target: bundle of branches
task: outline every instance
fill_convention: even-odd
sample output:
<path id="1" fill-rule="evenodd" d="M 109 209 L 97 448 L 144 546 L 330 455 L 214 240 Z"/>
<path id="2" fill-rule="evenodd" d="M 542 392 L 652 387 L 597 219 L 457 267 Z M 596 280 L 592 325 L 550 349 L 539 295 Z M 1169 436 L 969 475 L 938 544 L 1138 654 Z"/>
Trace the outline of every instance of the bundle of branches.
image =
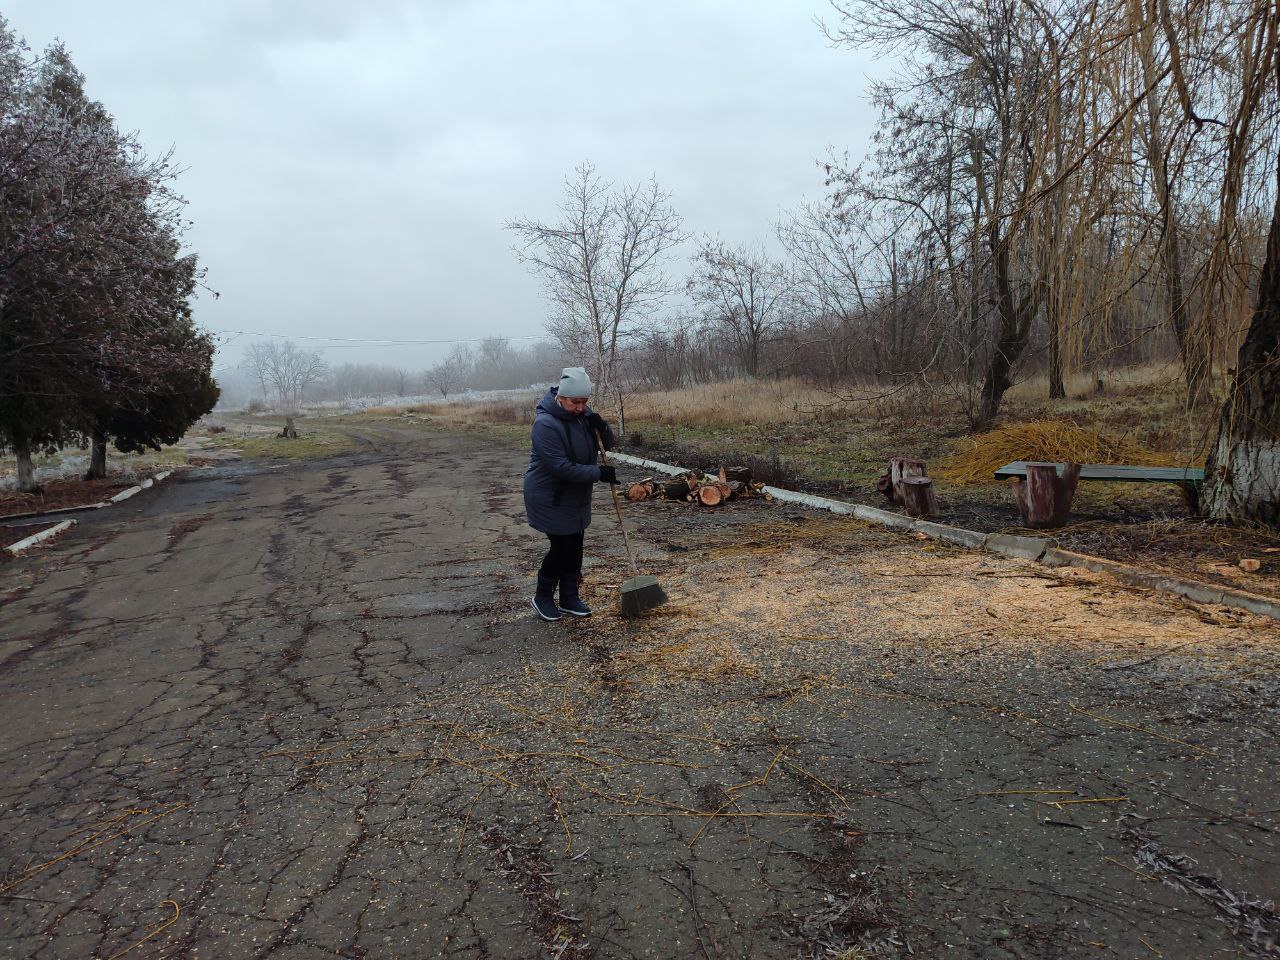
<path id="1" fill-rule="evenodd" d="M 1150 450 L 1125 436 L 1117 436 L 1083 428 L 1066 421 L 1032 421 L 1004 426 L 971 439 L 966 448 L 938 463 L 935 472 L 937 477 L 956 483 L 989 482 L 997 469 L 1013 461 L 1095 463 L 1117 463 L 1157 466 L 1173 465 L 1177 459 L 1173 454 Z"/>
<path id="2" fill-rule="evenodd" d="M 629 485 L 626 491 L 627 498 L 634 502 L 657 498 L 676 501 L 694 502 L 706 506 L 717 506 L 730 500 L 760 496 L 765 485 L 752 482 L 749 469 L 744 467 L 721 467 L 717 476 L 703 476 L 691 471 L 666 480 L 658 480 L 648 477 Z M 767 499 L 773 499 L 768 494 L 762 494 Z"/>

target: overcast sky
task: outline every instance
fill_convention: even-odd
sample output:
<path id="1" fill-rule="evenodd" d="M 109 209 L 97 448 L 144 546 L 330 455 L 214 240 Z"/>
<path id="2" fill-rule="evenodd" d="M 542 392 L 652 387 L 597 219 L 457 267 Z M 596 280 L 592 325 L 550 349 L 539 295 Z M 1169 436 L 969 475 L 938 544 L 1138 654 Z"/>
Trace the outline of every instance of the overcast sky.
<path id="1" fill-rule="evenodd" d="M 138 0 L 9 0 L 4 9 L 13 29 L 37 49 L 60 37 L 87 78 L 87 91 L 156 152 L 174 146 L 194 227 L 188 237 L 222 298 L 201 297 L 195 315 L 204 328 L 316 337 L 435 338 L 540 335 L 547 314 L 538 283 L 513 257 L 504 223 L 513 217 L 553 218 L 565 177 L 585 159 L 607 179 L 630 182 L 656 175 L 690 230 L 740 242 L 766 237 L 783 210 L 824 192 L 815 164 L 831 147 L 862 156 L 875 118 L 864 96 L 868 82 L 888 69 L 865 52 L 831 49 L 813 19 L 829 12 L 823 0 L 650 0 L 635 2 L 524 0 L 213 0 L 192 5 Z M 339 346 L 312 342 L 330 362 L 365 361 L 423 368 L 442 356 L 447 346 Z M 235 361 L 248 338 L 222 337 L 219 365 Z M 691 250 L 677 252 L 678 269 Z"/>

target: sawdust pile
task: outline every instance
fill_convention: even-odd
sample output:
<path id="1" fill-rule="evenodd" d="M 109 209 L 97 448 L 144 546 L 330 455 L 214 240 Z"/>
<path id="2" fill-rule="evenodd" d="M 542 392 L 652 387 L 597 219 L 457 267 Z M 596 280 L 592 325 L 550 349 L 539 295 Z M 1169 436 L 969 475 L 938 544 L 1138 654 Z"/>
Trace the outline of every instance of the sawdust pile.
<path id="1" fill-rule="evenodd" d="M 1016 460 L 1049 462 L 1116 463 L 1156 466 L 1176 465 L 1178 459 L 1174 454 L 1150 450 L 1130 438 L 1087 429 L 1065 421 L 1033 421 L 1001 427 L 971 439 L 966 449 L 938 463 L 932 471 L 936 477 L 955 483 L 991 482 L 994 470 Z"/>

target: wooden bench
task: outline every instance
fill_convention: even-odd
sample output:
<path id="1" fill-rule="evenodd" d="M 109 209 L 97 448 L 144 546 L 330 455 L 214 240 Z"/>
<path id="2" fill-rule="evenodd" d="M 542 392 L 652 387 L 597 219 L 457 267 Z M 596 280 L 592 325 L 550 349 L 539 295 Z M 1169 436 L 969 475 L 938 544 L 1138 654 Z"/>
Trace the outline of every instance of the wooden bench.
<path id="1" fill-rule="evenodd" d="M 1005 465 L 994 472 L 995 478 L 1014 478 L 1024 481 L 1020 486 L 1018 500 L 1029 526 L 1048 526 L 1061 525 L 1069 508 L 1076 480 L 1091 480 L 1109 482 L 1171 483 L 1179 486 L 1192 512 L 1197 511 L 1200 486 L 1204 483 L 1205 469 L 1196 467 L 1168 467 L 1110 464 L 1087 464 L 1078 466 L 1078 476 L 1072 477 L 1066 470 L 1067 464 L 1020 461 L 1015 461 Z M 1062 501 L 1048 510 L 1062 521 L 1043 523 L 1042 511 L 1035 511 L 1034 524 L 1028 512 L 1033 509 L 1027 501 L 1027 492 L 1021 489 L 1028 486 L 1029 468 L 1053 467 L 1056 473 L 1055 492 L 1046 491 L 1046 496 Z M 1030 472 L 1040 474 L 1042 485 L 1047 471 L 1034 470 Z"/>

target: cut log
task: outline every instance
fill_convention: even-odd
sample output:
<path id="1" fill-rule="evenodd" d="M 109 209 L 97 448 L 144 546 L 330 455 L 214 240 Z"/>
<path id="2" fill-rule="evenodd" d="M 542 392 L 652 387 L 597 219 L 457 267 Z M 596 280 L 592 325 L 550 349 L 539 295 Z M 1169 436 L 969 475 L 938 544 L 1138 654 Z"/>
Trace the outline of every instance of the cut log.
<path id="1" fill-rule="evenodd" d="M 674 479 L 667 481 L 662 488 L 662 494 L 665 499 L 672 500 L 685 500 L 689 498 L 691 491 L 688 481 L 683 477 L 679 477 Z"/>
<path id="2" fill-rule="evenodd" d="M 1050 529 L 1063 526 L 1068 519 L 1081 468 L 1080 464 L 1069 463 L 1063 465 L 1062 476 L 1058 475 L 1057 464 L 1028 464 L 1026 478 L 1015 483 L 1015 498 L 1020 510 L 1025 526 L 1034 529 Z"/>
<path id="3" fill-rule="evenodd" d="M 752 479 L 750 467 L 745 466 L 735 466 L 731 467 L 722 468 L 723 476 L 726 481 L 735 481 L 750 485 Z"/>
<path id="4" fill-rule="evenodd" d="M 728 497 L 728 492 L 725 486 L 715 482 L 709 482 L 700 486 L 697 491 L 697 495 L 699 502 L 706 506 L 717 506 L 726 501 Z"/>
<path id="5" fill-rule="evenodd" d="M 905 511 L 909 516 L 917 518 L 925 518 L 937 515 L 938 511 L 937 499 L 932 480 L 927 477 L 904 477 L 901 482 L 901 489 L 903 494 Z"/>
<path id="6" fill-rule="evenodd" d="M 631 484 L 627 487 L 626 496 L 629 501 L 636 502 L 647 500 L 654 495 L 655 485 L 652 479 L 646 479 Z"/>
<path id="7" fill-rule="evenodd" d="M 727 480 L 718 485 L 727 491 L 727 499 L 732 500 L 739 498 L 745 491 L 750 489 L 748 485 L 740 481 L 734 480 Z"/>
<path id="8" fill-rule="evenodd" d="M 902 480 L 909 477 L 926 477 L 926 466 L 925 461 L 911 458 L 895 457 L 889 461 L 889 472 L 892 491 L 891 500 L 897 505 L 902 506 L 905 502 L 902 487 Z"/>

